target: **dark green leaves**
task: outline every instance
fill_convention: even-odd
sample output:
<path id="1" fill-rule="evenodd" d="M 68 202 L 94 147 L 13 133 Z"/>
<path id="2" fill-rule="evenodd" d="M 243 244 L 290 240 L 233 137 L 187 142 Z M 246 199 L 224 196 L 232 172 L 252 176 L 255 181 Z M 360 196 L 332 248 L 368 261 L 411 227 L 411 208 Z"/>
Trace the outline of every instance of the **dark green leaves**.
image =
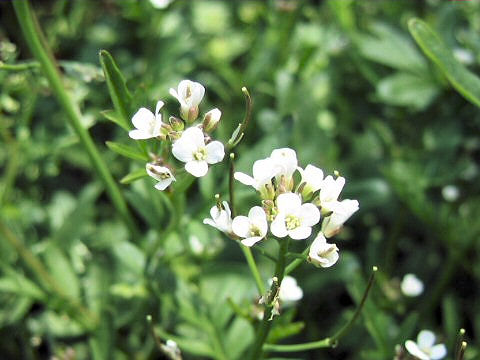
<path id="1" fill-rule="evenodd" d="M 439 37 L 426 23 L 419 19 L 415 18 L 409 21 L 409 28 L 410 32 L 422 50 L 440 69 L 455 89 L 468 100 L 474 104 L 480 107 L 480 79 L 474 74 L 468 70 L 454 58 L 452 52 L 443 42 Z"/>

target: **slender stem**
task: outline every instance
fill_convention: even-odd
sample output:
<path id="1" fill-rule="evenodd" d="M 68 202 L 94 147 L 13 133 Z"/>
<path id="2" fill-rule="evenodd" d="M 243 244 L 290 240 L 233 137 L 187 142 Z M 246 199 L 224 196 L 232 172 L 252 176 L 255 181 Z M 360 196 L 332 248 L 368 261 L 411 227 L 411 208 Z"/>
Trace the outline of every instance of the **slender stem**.
<path id="1" fill-rule="evenodd" d="M 234 165 L 235 154 L 234 153 L 230 153 L 229 158 L 230 158 L 229 169 L 229 199 L 231 211 L 232 218 L 236 216 L 235 206 L 234 199 L 235 201 L 234 194 L 234 174 L 235 170 Z"/>
<path id="2" fill-rule="evenodd" d="M 330 338 L 326 338 L 318 341 L 299 344 L 285 345 L 270 344 L 266 344 L 262 347 L 265 351 L 280 352 L 292 352 L 308 350 L 320 348 L 332 347 L 333 342 Z"/>
<path id="3" fill-rule="evenodd" d="M 0 233 L 17 252 L 23 261 L 30 269 L 34 275 L 38 278 L 45 288 L 52 292 L 67 306 L 66 311 L 81 324 L 88 329 L 92 329 L 96 325 L 98 320 L 95 315 L 92 313 L 76 300 L 67 295 L 55 279 L 50 274 L 43 264 L 23 243 L 20 239 L 16 237 L 12 231 L 0 220 Z"/>
<path id="4" fill-rule="evenodd" d="M 288 265 L 286 267 L 285 271 L 285 275 L 287 275 L 289 274 L 304 262 L 306 257 L 307 257 L 309 251 L 309 247 L 307 247 L 301 254 L 301 256 L 304 258 L 298 258 L 294 260 Z"/>
<path id="5" fill-rule="evenodd" d="M 372 286 L 374 282 L 375 274 L 377 272 L 378 268 L 374 266 L 367 285 L 362 298 L 353 316 L 334 336 L 330 337 L 317 341 L 299 344 L 284 345 L 268 344 L 264 345 L 263 349 L 267 351 L 282 352 L 292 352 L 308 350 L 320 348 L 331 347 L 335 346 L 342 337 L 347 334 L 359 316 L 363 308 Z"/>
<path id="6" fill-rule="evenodd" d="M 278 288 L 281 284 L 285 274 L 285 255 L 288 250 L 288 239 L 282 239 L 280 242 L 280 246 L 278 258 L 275 269 L 275 277 L 277 278 L 277 282 L 273 281 L 270 289 L 270 293 L 267 299 L 265 299 L 265 309 L 263 319 L 259 326 L 255 337 L 255 341 L 250 354 L 249 359 L 253 360 L 257 360 L 261 358 L 262 350 L 271 328 L 272 321 L 271 320 L 272 312 L 274 309 L 275 303 L 274 305 L 275 298 Z"/>
<path id="7" fill-rule="evenodd" d="M 38 62 L 34 61 L 30 61 L 21 63 L 13 64 L 6 64 L 0 61 L 0 70 L 13 71 L 23 71 L 37 68 L 40 66 Z"/>
<path id="8" fill-rule="evenodd" d="M 467 343 L 466 341 L 462 341 L 461 345 L 455 360 L 464 360 L 464 356 L 467 345 Z"/>
<path id="9" fill-rule="evenodd" d="M 251 117 L 253 105 L 252 107 L 252 99 L 250 94 L 247 88 L 246 87 L 242 87 L 242 91 L 245 97 L 246 103 L 245 117 L 242 123 L 242 128 L 240 132 L 240 133 L 244 133 L 247 128 L 249 122 Z"/>
<path id="10" fill-rule="evenodd" d="M 43 38 L 43 34 L 35 16 L 30 7 L 28 0 L 17 0 L 12 2 L 18 20 L 29 48 L 39 63 L 44 73 L 48 80 L 52 90 L 67 115 L 67 119 L 74 130 L 87 153 L 94 169 L 103 183 L 108 194 L 113 204 L 134 236 L 138 236 L 139 232 L 129 213 L 127 205 L 119 189 L 88 132 L 82 125 L 81 120 L 81 115 L 76 105 L 65 88 L 59 71 L 49 48 Z"/>
<path id="11" fill-rule="evenodd" d="M 162 353 L 163 351 L 163 345 L 160 340 L 158 336 L 156 335 L 155 330 L 153 324 L 153 320 L 151 315 L 147 315 L 146 318 L 147 322 L 151 335 L 152 336 L 157 347 Z"/>
<path id="12" fill-rule="evenodd" d="M 260 296 L 264 296 L 262 295 L 265 294 L 265 287 L 257 266 L 250 248 L 246 246 L 240 244 L 240 246 L 242 250 L 247 261 L 247 263 L 254 278 Z"/>
<path id="13" fill-rule="evenodd" d="M 372 271 L 368 283 L 361 300 L 354 314 L 348 323 L 343 326 L 331 339 L 333 343 L 337 343 L 339 339 L 346 335 L 354 324 L 357 319 L 360 315 L 368 296 L 374 282 L 376 272 L 379 270 L 376 266 L 373 266 Z"/>
<path id="14" fill-rule="evenodd" d="M 461 328 L 457 336 L 455 347 L 455 354 L 457 354 L 455 359 L 457 360 L 459 357 L 459 353 L 461 349 L 462 344 L 464 340 L 465 333 L 466 333 L 465 329 Z"/>

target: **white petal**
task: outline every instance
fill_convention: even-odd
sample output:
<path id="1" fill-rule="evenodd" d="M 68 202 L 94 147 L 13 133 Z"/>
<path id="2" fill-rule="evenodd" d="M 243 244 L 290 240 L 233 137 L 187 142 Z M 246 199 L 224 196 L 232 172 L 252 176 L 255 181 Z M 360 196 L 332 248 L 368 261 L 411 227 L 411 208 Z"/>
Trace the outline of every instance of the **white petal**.
<path id="1" fill-rule="evenodd" d="M 216 222 L 212 219 L 210 218 L 206 218 L 203 220 L 203 224 L 209 225 L 213 227 L 218 229 Z"/>
<path id="2" fill-rule="evenodd" d="M 323 208 L 323 202 L 329 202 L 336 201 L 345 184 L 345 179 L 342 177 L 338 177 L 335 179 L 329 175 L 324 180 L 321 187 L 320 194 L 320 199 Z"/>
<path id="3" fill-rule="evenodd" d="M 443 344 L 437 344 L 431 348 L 430 356 L 432 360 L 438 360 L 443 358 L 446 356 L 447 352 L 446 346 Z"/>
<path id="4" fill-rule="evenodd" d="M 172 153 L 174 157 L 183 162 L 188 162 L 193 161 L 194 158 L 193 155 L 196 149 L 194 149 L 192 145 L 184 142 L 180 141 L 182 139 L 179 139 L 173 144 L 172 149 Z"/>
<path id="5" fill-rule="evenodd" d="M 303 292 L 301 288 L 297 284 L 296 279 L 288 275 L 284 277 L 284 278 L 281 284 L 279 295 L 280 300 L 286 302 L 291 302 L 300 300 L 303 296 Z"/>
<path id="6" fill-rule="evenodd" d="M 314 205 L 310 203 L 306 203 L 301 206 L 300 210 L 300 214 L 301 224 L 304 226 L 313 226 L 317 224 L 319 222 L 320 218 L 320 212 L 318 208 Z"/>
<path id="7" fill-rule="evenodd" d="M 411 340 L 407 340 L 405 343 L 405 347 L 410 354 L 416 357 L 421 360 L 430 360 L 429 356 L 428 356 L 423 352 L 421 351 L 416 343 Z"/>
<path id="8" fill-rule="evenodd" d="M 154 137 L 153 135 L 143 130 L 134 129 L 136 130 L 131 130 L 129 133 L 129 137 L 136 140 L 148 139 Z"/>
<path id="9" fill-rule="evenodd" d="M 202 131 L 198 127 L 194 126 L 187 129 L 183 132 L 180 140 L 183 139 L 183 141 L 190 143 L 195 149 L 202 148 L 205 146 L 204 135 Z"/>
<path id="10" fill-rule="evenodd" d="M 234 174 L 234 178 L 238 181 L 245 185 L 252 186 L 256 188 L 256 184 L 255 179 L 248 175 L 244 173 L 240 172 L 235 172 Z"/>
<path id="11" fill-rule="evenodd" d="M 273 161 L 269 158 L 263 159 L 255 161 L 253 167 L 253 177 L 256 181 L 259 187 L 267 183 L 275 176 L 277 172 L 274 165 Z"/>
<path id="12" fill-rule="evenodd" d="M 270 157 L 275 163 L 281 167 L 281 174 L 286 175 L 284 176 L 290 177 L 295 171 L 297 167 L 297 158 L 296 153 L 293 149 L 287 148 L 277 149 L 273 150 Z"/>
<path id="13" fill-rule="evenodd" d="M 170 178 L 162 180 L 155 185 L 155 188 L 162 191 L 166 189 L 174 180 L 173 178 Z"/>
<path id="14" fill-rule="evenodd" d="M 255 225 L 260 231 L 262 238 L 265 236 L 268 230 L 268 225 L 267 221 L 266 214 L 263 208 L 259 206 L 255 206 L 250 209 L 248 216 L 249 219 L 251 224 Z"/>
<path id="15" fill-rule="evenodd" d="M 257 236 L 256 237 L 252 237 L 246 238 L 242 240 L 241 241 L 242 244 L 248 247 L 250 247 L 254 245 L 256 243 L 263 239 L 263 237 Z"/>
<path id="16" fill-rule="evenodd" d="M 274 236 L 282 238 L 288 235 L 288 231 L 287 231 L 285 223 L 285 218 L 283 214 L 278 214 L 273 221 L 270 226 L 270 230 Z"/>
<path id="17" fill-rule="evenodd" d="M 156 105 L 155 116 L 157 116 L 159 114 L 160 110 L 164 105 L 164 102 L 160 100 L 159 100 Z"/>
<path id="18" fill-rule="evenodd" d="M 312 229 L 310 228 L 312 227 L 301 226 L 289 231 L 288 230 L 288 234 L 292 239 L 296 240 L 300 240 L 308 238 L 311 234 Z"/>
<path id="19" fill-rule="evenodd" d="M 309 164 L 305 169 L 300 171 L 302 176 L 302 182 L 306 182 L 307 186 L 309 186 L 311 191 L 314 192 L 320 189 L 322 184 L 323 178 L 323 172 L 321 169 Z"/>
<path id="20" fill-rule="evenodd" d="M 250 234 L 250 223 L 249 219 L 245 216 L 238 216 L 233 219 L 232 226 L 232 230 L 237 236 L 245 238 L 249 236 Z"/>
<path id="21" fill-rule="evenodd" d="M 153 113 L 149 110 L 143 107 L 136 112 L 132 118 L 132 122 L 135 128 L 140 129 L 149 129 L 150 125 L 151 122 L 154 121 L 155 117 Z"/>
<path id="22" fill-rule="evenodd" d="M 421 348 L 430 348 L 434 345 L 435 341 L 435 336 L 433 332 L 429 330 L 422 330 L 418 335 L 417 340 L 418 346 Z"/>
<path id="23" fill-rule="evenodd" d="M 190 101 L 191 106 L 198 106 L 199 104 L 202 100 L 204 96 L 205 92 L 205 88 L 200 83 L 194 82 L 194 87 L 192 95 Z"/>
<path id="24" fill-rule="evenodd" d="M 225 153 L 224 146 L 221 142 L 217 141 L 214 141 L 206 145 L 207 155 L 207 160 L 206 158 L 207 163 L 212 164 L 218 163 L 219 162 L 223 160 Z"/>
<path id="25" fill-rule="evenodd" d="M 176 90 L 172 88 L 170 88 L 169 93 L 178 100 L 181 106 L 184 106 L 185 104 L 184 100 L 180 97 Z"/>
<path id="26" fill-rule="evenodd" d="M 200 161 L 194 160 L 186 163 L 185 168 L 185 170 L 191 174 L 196 177 L 202 177 L 206 175 L 208 171 L 208 164 L 204 161 Z"/>
<path id="27" fill-rule="evenodd" d="M 277 205 L 279 212 L 287 214 L 291 214 L 296 213 L 300 210 L 301 203 L 301 199 L 299 195 L 294 193 L 283 193 L 285 194 L 280 194 L 277 199 Z"/>

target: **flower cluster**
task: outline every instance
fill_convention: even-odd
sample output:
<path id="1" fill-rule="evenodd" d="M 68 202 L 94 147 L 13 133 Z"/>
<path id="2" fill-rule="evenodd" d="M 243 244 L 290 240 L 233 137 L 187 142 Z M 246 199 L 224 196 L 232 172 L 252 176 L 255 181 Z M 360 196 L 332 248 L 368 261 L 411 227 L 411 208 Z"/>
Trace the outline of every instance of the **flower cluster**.
<path id="1" fill-rule="evenodd" d="M 188 80 L 183 80 L 179 84 L 177 89 L 170 89 L 170 94 L 176 98 L 180 104 L 180 118 L 173 116 L 169 117 L 168 123 L 163 121 L 161 112 L 164 102 L 158 101 L 156 107 L 155 114 L 145 108 L 140 108 L 132 118 L 132 123 L 135 129 L 130 131 L 129 135 L 132 139 L 141 140 L 155 138 L 172 143 L 171 152 L 176 159 L 184 163 L 186 171 L 196 177 L 201 177 L 207 174 L 209 165 L 218 163 L 223 160 L 225 153 L 224 145 L 219 141 L 212 140 L 209 134 L 216 129 L 221 117 L 221 111 L 216 108 L 211 110 L 204 115 L 202 123 L 195 123 L 199 117 L 199 105 L 205 95 L 205 89 L 201 84 Z M 159 190 L 165 190 L 175 179 L 172 165 L 166 164 L 165 159 L 156 157 L 154 161 L 146 164 L 147 174 L 159 182 L 154 187 Z M 185 128 L 186 124 L 191 127 Z"/>
<path id="2" fill-rule="evenodd" d="M 338 200 L 346 180 L 340 176 L 333 177 L 329 175 L 325 177 L 322 170 L 312 165 L 307 165 L 304 169 L 298 166 L 296 152 L 289 148 L 274 149 L 268 158 L 255 161 L 253 165 L 253 176 L 240 172 L 234 172 L 234 178 L 245 185 L 251 186 L 259 193 L 262 206 L 255 206 L 251 208 L 247 216 L 240 215 L 231 220 L 231 212 L 227 202 L 220 203 L 211 209 L 211 219 L 205 219 L 204 223 L 212 226 L 234 238 L 239 239 L 244 246 L 252 246 L 266 237 L 269 230 L 274 237 L 281 238 L 289 237 L 294 240 L 300 240 L 307 239 L 312 233 L 312 228 L 321 222 L 321 228 L 310 247 L 308 260 L 317 267 L 329 267 L 336 263 L 339 257 L 337 245 L 328 243 L 327 239 L 332 237 L 338 233 L 347 219 L 359 209 L 358 200 Z"/>

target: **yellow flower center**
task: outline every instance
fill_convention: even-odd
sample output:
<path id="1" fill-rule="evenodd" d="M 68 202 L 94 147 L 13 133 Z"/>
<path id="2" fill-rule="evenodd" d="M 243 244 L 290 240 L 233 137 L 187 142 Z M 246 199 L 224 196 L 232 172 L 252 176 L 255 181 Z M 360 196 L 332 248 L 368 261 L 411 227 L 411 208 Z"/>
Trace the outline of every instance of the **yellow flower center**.
<path id="1" fill-rule="evenodd" d="M 200 161 L 206 160 L 207 154 L 206 148 L 204 147 L 200 148 L 193 154 L 194 159 Z"/>
<path id="2" fill-rule="evenodd" d="M 250 236 L 253 237 L 261 236 L 261 232 L 260 230 L 257 226 L 253 225 L 251 225 L 250 228 Z"/>
<path id="3" fill-rule="evenodd" d="M 297 216 L 293 215 L 288 215 L 285 220 L 286 224 L 286 228 L 289 230 L 292 230 L 300 226 L 301 225 L 300 220 Z"/>

